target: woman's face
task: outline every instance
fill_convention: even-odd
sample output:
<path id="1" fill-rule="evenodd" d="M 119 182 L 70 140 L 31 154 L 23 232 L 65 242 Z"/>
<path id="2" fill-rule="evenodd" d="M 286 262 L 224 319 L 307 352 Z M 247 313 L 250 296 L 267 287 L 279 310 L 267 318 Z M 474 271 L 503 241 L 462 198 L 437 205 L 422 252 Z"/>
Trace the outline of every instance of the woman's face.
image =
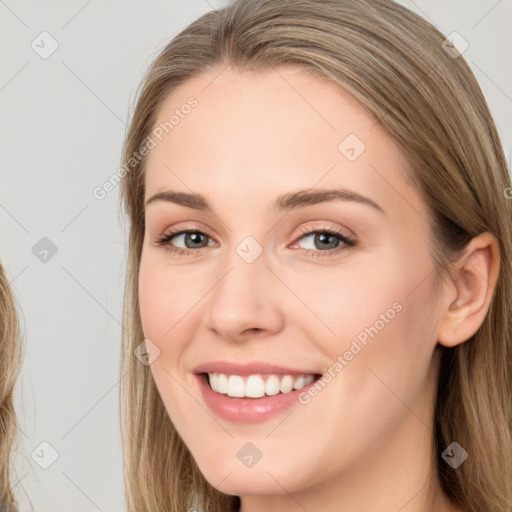
<path id="1" fill-rule="evenodd" d="M 382 475 L 390 465 L 407 480 L 412 465 L 419 465 L 418 455 L 430 454 L 437 364 L 436 348 L 441 296 L 435 284 L 428 242 L 428 214 L 423 200 L 403 179 L 406 164 L 396 144 L 358 103 L 332 85 L 295 66 L 262 73 L 217 69 L 181 84 L 161 107 L 156 125 L 170 121 L 147 158 L 145 232 L 140 271 L 140 307 L 144 332 L 152 358 L 151 371 L 170 418 L 208 481 L 226 494 L 282 494 L 329 487 L 334 481 L 357 489 L 363 476 Z M 215 374 L 212 379 L 219 392 L 210 389 L 205 373 Z M 309 382 L 323 373 L 322 380 Z"/>

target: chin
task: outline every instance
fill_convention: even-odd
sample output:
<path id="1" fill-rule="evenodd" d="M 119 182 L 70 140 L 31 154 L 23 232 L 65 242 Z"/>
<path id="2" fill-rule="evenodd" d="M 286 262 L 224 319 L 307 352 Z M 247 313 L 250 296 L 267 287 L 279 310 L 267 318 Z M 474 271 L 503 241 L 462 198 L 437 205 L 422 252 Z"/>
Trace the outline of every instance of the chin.
<path id="1" fill-rule="evenodd" d="M 279 461 L 265 461 L 264 456 L 251 467 L 244 466 L 237 456 L 232 457 L 227 455 L 220 460 L 196 462 L 205 479 L 214 487 L 224 494 L 241 496 L 255 494 L 283 494 L 283 488 L 290 492 L 306 486 L 298 481 L 300 476 L 297 472 L 298 462 L 294 465 L 293 469 L 285 467 L 286 463 L 278 465 Z M 240 443 L 242 447 L 246 443 Z"/>

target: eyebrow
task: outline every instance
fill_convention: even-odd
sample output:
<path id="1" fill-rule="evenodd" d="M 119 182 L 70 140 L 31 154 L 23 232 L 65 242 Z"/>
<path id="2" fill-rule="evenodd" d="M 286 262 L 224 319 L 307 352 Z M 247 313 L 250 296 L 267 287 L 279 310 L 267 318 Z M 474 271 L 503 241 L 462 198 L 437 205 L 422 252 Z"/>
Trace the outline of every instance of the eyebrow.
<path id="1" fill-rule="evenodd" d="M 369 206 L 381 213 L 386 214 L 381 206 L 373 200 L 358 193 L 342 187 L 331 189 L 319 189 L 315 190 L 309 189 L 301 190 L 280 195 L 271 205 L 272 210 L 277 213 L 294 209 L 318 204 L 335 200 L 339 200 L 355 202 Z M 146 206 L 157 201 L 166 201 L 197 210 L 210 210 L 207 200 L 201 194 L 169 191 L 162 191 L 151 196 L 145 203 Z"/>

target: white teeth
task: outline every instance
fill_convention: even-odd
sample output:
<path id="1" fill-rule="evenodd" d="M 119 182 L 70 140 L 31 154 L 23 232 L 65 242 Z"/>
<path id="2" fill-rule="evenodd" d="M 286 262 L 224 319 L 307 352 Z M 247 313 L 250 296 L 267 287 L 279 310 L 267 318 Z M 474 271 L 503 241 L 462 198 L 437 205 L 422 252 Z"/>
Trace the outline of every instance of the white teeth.
<path id="1" fill-rule="evenodd" d="M 304 385 L 305 379 L 302 377 L 300 377 L 296 379 L 293 386 L 295 390 L 301 389 Z"/>
<path id="2" fill-rule="evenodd" d="M 275 375 L 271 375 L 267 380 L 265 384 L 265 394 L 270 396 L 278 394 L 280 391 L 280 382 L 279 378 Z"/>
<path id="3" fill-rule="evenodd" d="M 214 375 L 218 375 L 218 385 L 217 389 L 219 393 L 227 394 L 228 392 L 228 379 L 226 375 L 224 374 L 211 374 Z"/>
<path id="4" fill-rule="evenodd" d="M 228 375 L 220 373 L 208 373 L 210 385 L 213 391 L 233 397 L 242 397 L 259 398 L 266 395 L 271 396 L 281 393 L 288 393 L 294 390 L 298 390 L 314 381 L 314 375 L 307 375 L 296 377 L 289 375 L 280 376 L 276 375 L 265 376 L 257 375 L 251 375 L 247 377 L 243 377 L 236 375 Z"/>
<path id="5" fill-rule="evenodd" d="M 245 397 L 245 384 L 243 378 L 240 376 L 234 375 L 230 375 L 228 382 L 228 395 L 232 397 Z"/>
<path id="6" fill-rule="evenodd" d="M 281 380 L 280 385 L 280 390 L 282 393 L 286 393 L 290 392 L 293 388 L 294 381 L 293 377 L 289 375 L 285 375 Z"/>
<path id="7" fill-rule="evenodd" d="M 260 376 L 254 375 L 250 375 L 245 384 L 245 396 L 255 398 L 261 397 L 265 395 L 265 385 L 263 381 Z"/>
<path id="8" fill-rule="evenodd" d="M 219 374 L 213 373 L 211 374 L 209 374 L 209 379 L 210 385 L 212 388 L 213 389 L 219 389 Z"/>

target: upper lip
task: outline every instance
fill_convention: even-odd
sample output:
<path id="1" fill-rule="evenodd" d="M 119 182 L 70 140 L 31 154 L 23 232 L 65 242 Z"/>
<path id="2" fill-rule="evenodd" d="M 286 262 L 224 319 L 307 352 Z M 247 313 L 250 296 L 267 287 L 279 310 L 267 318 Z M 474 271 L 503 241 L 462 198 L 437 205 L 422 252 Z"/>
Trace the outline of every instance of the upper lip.
<path id="1" fill-rule="evenodd" d="M 224 361 L 211 361 L 199 365 L 193 369 L 193 373 L 221 373 L 231 375 L 235 375 L 244 376 L 256 374 L 261 374 L 306 375 L 317 375 L 321 373 L 315 370 L 291 368 L 265 362 L 236 363 Z"/>

